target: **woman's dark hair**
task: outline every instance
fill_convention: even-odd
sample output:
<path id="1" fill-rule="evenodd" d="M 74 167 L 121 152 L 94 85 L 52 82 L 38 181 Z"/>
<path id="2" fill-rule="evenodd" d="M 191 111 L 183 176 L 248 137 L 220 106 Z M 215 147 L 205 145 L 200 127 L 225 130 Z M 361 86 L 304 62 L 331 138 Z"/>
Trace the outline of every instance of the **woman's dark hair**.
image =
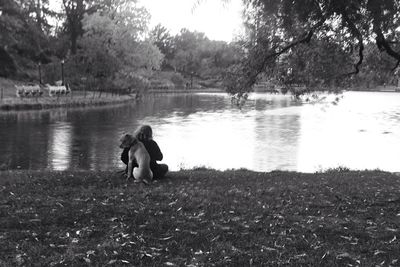
<path id="1" fill-rule="evenodd" d="M 141 141 L 146 141 L 152 139 L 152 128 L 148 125 L 144 125 L 140 127 L 136 134 L 136 138 L 140 140 Z"/>

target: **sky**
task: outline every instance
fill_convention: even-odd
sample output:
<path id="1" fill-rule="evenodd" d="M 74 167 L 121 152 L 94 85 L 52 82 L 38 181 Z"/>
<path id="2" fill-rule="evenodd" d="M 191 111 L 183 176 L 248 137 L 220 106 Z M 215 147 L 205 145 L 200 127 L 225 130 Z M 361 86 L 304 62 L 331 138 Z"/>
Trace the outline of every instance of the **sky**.
<path id="1" fill-rule="evenodd" d="M 139 4 L 143 6 L 150 12 L 151 16 L 150 29 L 159 23 L 163 26 L 170 30 L 171 35 L 178 34 L 183 27 L 193 31 L 203 32 L 210 40 L 222 40 L 228 42 L 232 41 L 236 35 L 241 34 L 242 22 L 241 16 L 242 4 L 242 0 L 232 0 L 227 4 L 223 4 L 221 0 L 205 0 L 199 5 L 195 7 L 196 0 L 139 0 Z"/>
<path id="2" fill-rule="evenodd" d="M 220 40 L 228 42 L 232 41 L 239 34 L 243 32 L 242 27 L 242 0 L 230 0 L 228 4 L 223 4 L 223 0 L 203 0 L 199 5 L 195 5 L 196 0 L 138 0 L 139 6 L 143 6 L 151 13 L 150 29 L 159 24 L 167 28 L 172 35 L 178 34 L 183 27 L 193 31 L 203 32 L 210 40 Z M 50 0 L 50 6 L 54 9 L 59 9 L 61 6 L 61 0 Z"/>

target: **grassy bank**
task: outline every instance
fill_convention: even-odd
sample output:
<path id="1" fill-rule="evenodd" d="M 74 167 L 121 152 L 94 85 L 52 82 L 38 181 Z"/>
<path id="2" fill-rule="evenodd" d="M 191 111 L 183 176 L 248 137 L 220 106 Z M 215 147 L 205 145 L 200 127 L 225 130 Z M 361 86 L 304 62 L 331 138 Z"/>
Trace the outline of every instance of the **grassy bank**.
<path id="1" fill-rule="evenodd" d="M 20 98 L 16 96 L 16 86 L 27 85 L 27 83 L 3 78 L 0 77 L 0 111 L 19 110 L 34 110 L 55 108 L 62 107 L 75 107 L 98 106 L 113 104 L 117 104 L 134 100 L 134 95 L 120 95 L 102 92 L 90 91 L 85 92 L 81 91 L 72 91 L 72 93 L 68 95 L 50 97 L 47 90 L 42 90 L 44 94 L 39 97 L 26 97 Z"/>
<path id="2" fill-rule="evenodd" d="M 122 103 L 130 101 L 134 101 L 134 96 L 128 95 L 118 95 L 104 94 L 100 97 L 96 96 L 100 94 L 97 92 L 89 92 L 85 97 L 84 93 L 80 92 L 79 93 L 75 92 L 72 96 L 50 97 L 46 96 L 35 98 L 11 98 L 3 99 L 0 103 L 0 110 L 6 111 L 15 110 L 34 110 L 55 108 L 62 107 L 74 107 L 97 106 L 101 106 L 105 105 Z"/>
<path id="3" fill-rule="evenodd" d="M 0 172 L 0 265 L 73 266 L 83 265 L 138 266 L 259 265 L 361 266 L 390 265 L 400 265 L 399 227 L 400 223 L 400 176 L 382 172 L 332 172 L 313 174 L 283 172 L 257 173 L 243 170 L 221 172 L 210 170 L 192 170 L 172 173 L 165 179 L 149 186 L 131 183 L 127 184 L 114 172 Z"/>

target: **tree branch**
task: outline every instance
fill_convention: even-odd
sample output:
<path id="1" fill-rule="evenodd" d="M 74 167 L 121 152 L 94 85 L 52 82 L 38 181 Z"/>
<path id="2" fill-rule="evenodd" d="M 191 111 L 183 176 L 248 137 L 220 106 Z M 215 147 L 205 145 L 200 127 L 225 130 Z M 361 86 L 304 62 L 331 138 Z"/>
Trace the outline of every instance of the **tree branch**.
<path id="1" fill-rule="evenodd" d="M 317 23 L 300 39 L 287 45 L 278 51 L 273 53 L 266 56 L 265 56 L 260 68 L 256 71 L 256 75 L 254 76 L 258 76 L 265 68 L 269 59 L 274 58 L 286 52 L 292 48 L 300 44 L 305 43 L 309 43 L 314 33 L 318 28 L 322 26 L 325 21 L 325 17 Z M 252 85 L 253 85 L 255 81 L 251 84 Z"/>
<path id="2" fill-rule="evenodd" d="M 343 7 L 342 12 L 341 11 L 344 20 L 348 26 L 352 34 L 358 39 L 359 47 L 359 61 L 354 65 L 355 69 L 355 71 L 345 74 L 345 76 L 349 76 L 360 73 L 359 72 L 359 68 L 363 61 L 364 55 L 363 57 L 363 52 L 364 48 L 363 39 L 362 35 L 355 25 L 349 18 L 344 8 Z"/>
<path id="3" fill-rule="evenodd" d="M 395 71 L 400 64 L 400 60 L 398 60 L 396 64 L 391 70 L 391 71 Z"/>
<path id="4" fill-rule="evenodd" d="M 392 48 L 385 38 L 380 27 L 378 27 L 375 23 L 373 30 L 375 32 L 376 36 L 376 41 L 378 48 L 385 51 L 388 55 L 392 57 L 398 61 L 400 61 L 400 54 L 393 50 Z"/>

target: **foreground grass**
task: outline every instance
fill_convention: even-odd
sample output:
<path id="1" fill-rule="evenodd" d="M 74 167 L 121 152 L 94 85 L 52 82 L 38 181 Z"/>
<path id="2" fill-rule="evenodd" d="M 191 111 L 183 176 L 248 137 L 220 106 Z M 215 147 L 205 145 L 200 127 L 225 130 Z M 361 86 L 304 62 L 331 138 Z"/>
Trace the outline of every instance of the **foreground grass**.
<path id="1" fill-rule="evenodd" d="M 235 171 L 192 170 L 171 173 L 168 178 L 148 186 L 131 183 L 127 184 L 114 172 L 0 172 L 0 266 L 30 265 L 43 266 L 77 266 L 81 265 L 138 266 L 267 265 L 354 266 L 400 265 L 399 227 L 400 223 L 400 176 L 382 172 L 332 172 L 313 174 L 305 174 L 286 172 L 257 173 L 243 170 Z"/>

